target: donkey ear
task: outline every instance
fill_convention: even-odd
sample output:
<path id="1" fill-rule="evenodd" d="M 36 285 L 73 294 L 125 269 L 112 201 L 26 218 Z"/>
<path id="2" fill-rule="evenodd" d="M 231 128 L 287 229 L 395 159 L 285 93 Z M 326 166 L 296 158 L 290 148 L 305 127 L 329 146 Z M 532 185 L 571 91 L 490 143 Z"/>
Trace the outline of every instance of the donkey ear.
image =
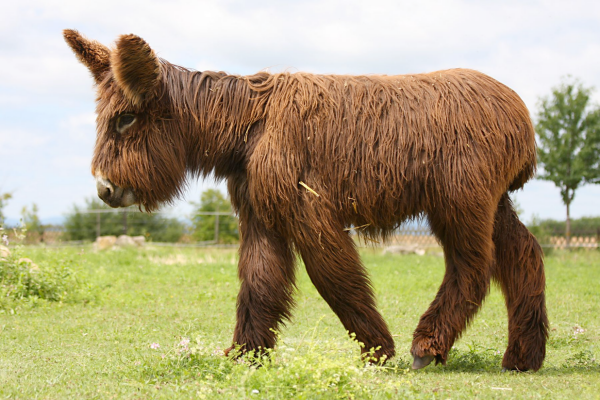
<path id="1" fill-rule="evenodd" d="M 110 50 L 105 46 L 96 41 L 86 39 L 85 37 L 75 30 L 66 29 L 62 32 L 66 42 L 71 48 L 79 60 L 81 62 L 88 67 L 96 82 L 99 83 L 103 78 L 106 72 L 108 72 L 110 68 Z"/>
<path id="2" fill-rule="evenodd" d="M 144 40 L 133 34 L 119 36 L 116 49 L 111 54 L 111 66 L 115 80 L 132 103 L 138 105 L 142 103 L 153 95 L 160 79 L 160 63 L 158 58 L 154 52 Z"/>

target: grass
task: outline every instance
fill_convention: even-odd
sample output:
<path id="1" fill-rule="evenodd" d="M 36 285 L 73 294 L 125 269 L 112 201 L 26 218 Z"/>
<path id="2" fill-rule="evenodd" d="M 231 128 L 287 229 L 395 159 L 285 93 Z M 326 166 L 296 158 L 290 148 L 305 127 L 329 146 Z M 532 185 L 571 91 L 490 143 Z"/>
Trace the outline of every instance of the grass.
<path id="1" fill-rule="evenodd" d="M 600 287 L 600 255 L 596 252 L 554 253 L 546 258 L 548 308 L 551 326 L 546 362 L 538 373 L 502 373 L 500 364 L 507 340 L 507 321 L 502 297 L 497 288 L 493 288 L 475 322 L 453 348 L 446 367 L 431 366 L 417 372 L 410 370 L 410 346 L 413 329 L 435 294 L 444 273 L 443 259 L 432 255 L 420 256 L 381 255 L 377 250 L 363 250 L 363 259 L 371 272 L 380 308 L 395 337 L 398 356 L 383 367 L 365 366 L 360 362 L 358 345 L 347 338 L 342 325 L 314 289 L 301 266 L 294 322 L 280 332 L 279 344 L 269 359 L 253 360 L 264 367 L 251 367 L 247 359 L 237 363 L 222 356 L 222 349 L 230 345 L 235 319 L 235 305 L 238 286 L 236 270 L 237 256 L 235 250 L 162 249 L 122 250 L 93 253 L 90 248 L 53 250 L 29 248 L 23 252 L 39 266 L 68 264 L 86 284 L 86 296 L 56 301 L 28 301 L 17 299 L 0 309 L 0 398 L 246 398 L 250 399 L 279 398 L 311 399 L 323 398 L 599 398 L 600 376 Z"/>

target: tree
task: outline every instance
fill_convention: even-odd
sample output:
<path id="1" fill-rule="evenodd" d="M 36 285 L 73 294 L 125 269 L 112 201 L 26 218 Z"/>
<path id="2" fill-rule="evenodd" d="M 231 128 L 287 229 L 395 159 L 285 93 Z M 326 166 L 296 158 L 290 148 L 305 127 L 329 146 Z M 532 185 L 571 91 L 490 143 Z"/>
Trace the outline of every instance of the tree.
<path id="1" fill-rule="evenodd" d="M 586 88 L 577 80 L 567 79 L 560 85 L 552 89 L 552 95 L 541 99 L 537 119 L 536 132 L 538 136 L 538 154 L 539 164 L 543 168 L 538 177 L 542 179 L 552 181 L 560 190 L 562 200 L 566 207 L 566 217 L 565 232 L 568 244 L 571 236 L 570 206 L 575 196 L 576 190 L 581 186 L 588 183 L 600 183 L 600 108 L 590 105 L 590 96 L 593 88 Z"/>
<path id="2" fill-rule="evenodd" d="M 143 213 L 134 208 L 114 210 L 98 199 L 93 197 L 85 200 L 85 206 L 74 205 L 72 211 L 67 214 L 64 224 L 67 240 L 94 240 L 99 235 L 113 235 L 117 236 L 125 233 L 131 236 L 144 236 L 148 239 L 158 242 L 178 242 L 185 230 L 184 224 L 175 218 L 166 218 L 158 213 Z M 97 214 L 93 211 L 106 211 Z"/>
<path id="3" fill-rule="evenodd" d="M 42 225 L 38 215 L 39 208 L 34 202 L 30 211 L 27 206 L 24 206 L 21 212 L 23 220 L 22 220 L 27 230 L 27 240 L 30 242 L 37 242 L 43 239 L 44 230 L 44 226 Z"/>
<path id="4" fill-rule="evenodd" d="M 196 240 L 203 241 L 210 241 L 214 240 L 219 243 L 234 243 L 239 241 L 239 235 L 237 218 L 231 215 L 232 211 L 230 202 L 219 190 L 213 189 L 209 189 L 202 193 L 200 203 L 191 203 L 196 207 L 193 216 L 193 231 L 192 235 Z M 205 214 L 208 213 L 215 213 L 217 212 L 228 214 L 223 215 Z"/>
<path id="5" fill-rule="evenodd" d="M 8 201 L 12 198 L 12 194 L 7 192 L 8 193 L 1 193 L 0 191 L 0 225 L 1 227 L 4 223 L 4 218 L 3 209 L 6 205 Z"/>

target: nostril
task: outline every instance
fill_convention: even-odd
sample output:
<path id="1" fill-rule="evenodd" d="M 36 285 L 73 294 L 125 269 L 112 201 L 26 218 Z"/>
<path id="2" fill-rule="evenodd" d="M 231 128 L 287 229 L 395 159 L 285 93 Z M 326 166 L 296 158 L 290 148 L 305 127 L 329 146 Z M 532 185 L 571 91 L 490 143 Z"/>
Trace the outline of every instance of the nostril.
<path id="1" fill-rule="evenodd" d="M 97 189 L 98 195 L 102 200 L 107 201 L 108 201 L 114 196 L 115 192 L 115 188 L 113 184 L 109 181 L 107 179 L 99 178 L 101 179 L 97 179 Z"/>
<path id="2" fill-rule="evenodd" d="M 103 199 L 109 199 L 112 195 L 113 191 L 111 187 L 109 186 L 105 186 L 100 190 L 99 197 L 101 197 Z"/>

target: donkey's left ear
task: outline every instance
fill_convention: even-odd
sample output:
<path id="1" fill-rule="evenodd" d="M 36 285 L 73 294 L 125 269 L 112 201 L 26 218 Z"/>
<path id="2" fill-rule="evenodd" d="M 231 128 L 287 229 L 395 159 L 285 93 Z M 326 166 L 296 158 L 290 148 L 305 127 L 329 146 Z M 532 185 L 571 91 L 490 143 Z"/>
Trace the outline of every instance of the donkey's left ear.
<path id="1" fill-rule="evenodd" d="M 160 61 L 154 52 L 146 42 L 141 38 L 132 34 L 120 36 L 116 48 L 111 54 L 110 62 L 114 77 L 117 83 L 121 88 L 132 103 L 139 105 L 150 99 L 155 92 L 160 80 Z"/>

